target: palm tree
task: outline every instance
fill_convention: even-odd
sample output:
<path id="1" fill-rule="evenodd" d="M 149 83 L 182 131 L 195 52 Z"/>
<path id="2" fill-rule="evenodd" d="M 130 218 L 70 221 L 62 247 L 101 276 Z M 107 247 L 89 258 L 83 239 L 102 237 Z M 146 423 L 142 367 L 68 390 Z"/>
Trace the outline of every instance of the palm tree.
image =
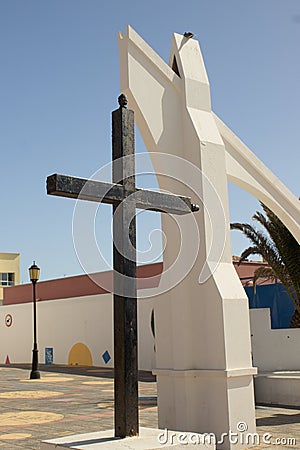
<path id="1" fill-rule="evenodd" d="M 261 204 L 265 215 L 257 210 L 252 219 L 256 221 L 265 229 L 261 231 L 246 223 L 232 223 L 230 227 L 235 230 L 241 230 L 253 245 L 244 250 L 240 257 L 240 262 L 244 261 L 248 256 L 257 254 L 262 256 L 264 260 L 268 263 L 269 267 L 261 267 L 255 271 L 254 280 L 254 285 L 258 278 L 279 279 L 294 302 L 295 306 L 295 311 L 292 317 L 290 325 L 292 328 L 300 327 L 300 245 L 291 233 L 276 215 L 262 203 Z"/>

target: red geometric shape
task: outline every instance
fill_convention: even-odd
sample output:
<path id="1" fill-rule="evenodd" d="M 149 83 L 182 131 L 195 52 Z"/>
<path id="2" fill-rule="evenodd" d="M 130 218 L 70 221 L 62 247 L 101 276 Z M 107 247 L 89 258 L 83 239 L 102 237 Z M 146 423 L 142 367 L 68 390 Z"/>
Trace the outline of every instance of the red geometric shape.
<path id="1" fill-rule="evenodd" d="M 5 361 L 5 364 L 10 364 L 10 360 L 8 354 Z"/>

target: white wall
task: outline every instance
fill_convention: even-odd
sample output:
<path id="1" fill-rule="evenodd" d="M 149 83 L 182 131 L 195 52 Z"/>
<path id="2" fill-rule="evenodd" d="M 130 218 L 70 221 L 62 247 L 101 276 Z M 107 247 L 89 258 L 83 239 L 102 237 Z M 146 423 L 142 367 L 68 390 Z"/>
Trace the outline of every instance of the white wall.
<path id="1" fill-rule="evenodd" d="M 39 361 L 44 364 L 45 347 L 54 347 L 54 364 L 67 364 L 69 352 L 74 344 L 81 342 L 88 347 L 92 355 L 93 365 L 111 367 L 113 366 L 113 335 L 112 318 L 113 304 L 111 294 L 105 294 L 68 299 L 38 302 L 37 307 L 38 337 Z M 0 306 L 0 361 L 4 363 L 8 354 L 11 363 L 27 363 L 31 361 L 33 338 L 32 312 L 33 313 L 32 303 L 27 304 Z M 150 323 L 151 311 L 153 307 L 153 301 L 144 299 L 138 303 L 139 329 L 139 369 L 149 370 L 155 367 L 154 340 L 151 331 Z M 103 362 L 102 355 L 107 349 L 112 358 L 107 365 Z M 11 314 L 13 319 L 10 327 L 6 327 L 5 318 L 6 314 Z"/>
<path id="2" fill-rule="evenodd" d="M 250 309 L 251 334 L 253 359 L 253 365 L 258 367 L 259 372 L 282 371 L 300 370 L 300 329 L 271 329 L 270 309 L 266 308 L 260 309 Z"/>
<path id="3" fill-rule="evenodd" d="M 38 302 L 37 306 L 38 324 L 38 342 L 40 363 L 44 363 L 44 347 L 54 347 L 54 364 L 67 364 L 70 350 L 75 343 L 82 342 L 90 349 L 94 365 L 99 366 L 113 367 L 112 296 L 108 294 L 58 300 Z M 250 309 L 250 315 L 253 361 L 253 365 L 263 372 L 286 370 L 300 370 L 300 329 L 271 329 L 270 309 Z M 32 318 L 32 303 L 0 307 L 0 362 L 4 363 L 8 354 L 11 363 L 27 363 L 31 361 L 33 339 Z M 155 361 L 154 340 L 150 327 L 151 313 L 154 301 L 150 299 L 141 299 L 138 303 L 139 347 L 139 369 L 150 370 L 156 367 Z M 102 355 L 107 349 L 112 358 L 107 365 L 103 362 Z M 11 314 L 13 318 L 12 325 L 8 328 L 5 323 L 6 314 Z"/>

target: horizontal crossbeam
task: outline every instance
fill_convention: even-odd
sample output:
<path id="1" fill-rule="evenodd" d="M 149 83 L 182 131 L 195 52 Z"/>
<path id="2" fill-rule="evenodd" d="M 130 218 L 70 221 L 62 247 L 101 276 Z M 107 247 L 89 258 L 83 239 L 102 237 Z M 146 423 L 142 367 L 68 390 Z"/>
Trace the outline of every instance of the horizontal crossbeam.
<path id="1" fill-rule="evenodd" d="M 53 174 L 47 178 L 47 194 L 57 196 L 72 198 L 77 198 L 90 201 L 99 202 L 117 205 L 128 197 L 133 194 L 136 202 L 136 208 L 181 215 L 196 211 L 200 208 L 196 205 L 192 204 L 190 197 L 182 196 L 144 189 L 137 189 L 131 192 L 125 189 L 123 185 L 114 183 L 101 182 L 80 178 L 57 174 Z"/>

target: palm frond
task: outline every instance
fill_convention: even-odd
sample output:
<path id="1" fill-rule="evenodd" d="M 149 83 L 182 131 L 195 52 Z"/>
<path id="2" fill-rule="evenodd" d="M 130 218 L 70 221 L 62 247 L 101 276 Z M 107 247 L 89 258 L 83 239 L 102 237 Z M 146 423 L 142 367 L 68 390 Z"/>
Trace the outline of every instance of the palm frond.
<path id="1" fill-rule="evenodd" d="M 248 247 L 248 248 L 244 250 L 240 256 L 240 258 L 238 264 L 239 265 L 244 261 L 251 255 L 260 254 L 260 251 L 258 247 L 254 246 L 250 247 Z"/>
<path id="2" fill-rule="evenodd" d="M 296 308 L 300 311 L 300 245 L 291 233 L 276 215 L 267 207 L 261 202 L 263 213 L 257 210 L 252 219 L 261 225 L 265 231 L 258 230 L 252 225 L 245 223 L 235 223 L 231 224 L 231 229 L 241 231 L 250 241 L 252 245 L 244 250 L 241 254 L 239 264 L 252 254 L 260 254 L 268 264 L 270 268 L 262 267 L 255 272 L 255 284 L 258 278 L 262 276 L 270 277 L 270 279 L 275 277 L 279 279 L 295 303 Z"/>
<path id="3" fill-rule="evenodd" d="M 272 268 L 270 267 L 260 267 L 255 270 L 253 278 L 253 282 L 254 294 L 256 294 L 256 290 L 257 282 L 260 278 L 262 278 L 268 281 L 270 280 L 275 281 L 277 280 L 277 278 Z"/>
<path id="4" fill-rule="evenodd" d="M 277 277 L 272 268 L 267 266 L 264 266 L 257 268 L 254 273 L 253 282 L 256 282 L 259 278 L 263 278 L 269 280 L 273 280 L 274 282 L 277 278 Z"/>

